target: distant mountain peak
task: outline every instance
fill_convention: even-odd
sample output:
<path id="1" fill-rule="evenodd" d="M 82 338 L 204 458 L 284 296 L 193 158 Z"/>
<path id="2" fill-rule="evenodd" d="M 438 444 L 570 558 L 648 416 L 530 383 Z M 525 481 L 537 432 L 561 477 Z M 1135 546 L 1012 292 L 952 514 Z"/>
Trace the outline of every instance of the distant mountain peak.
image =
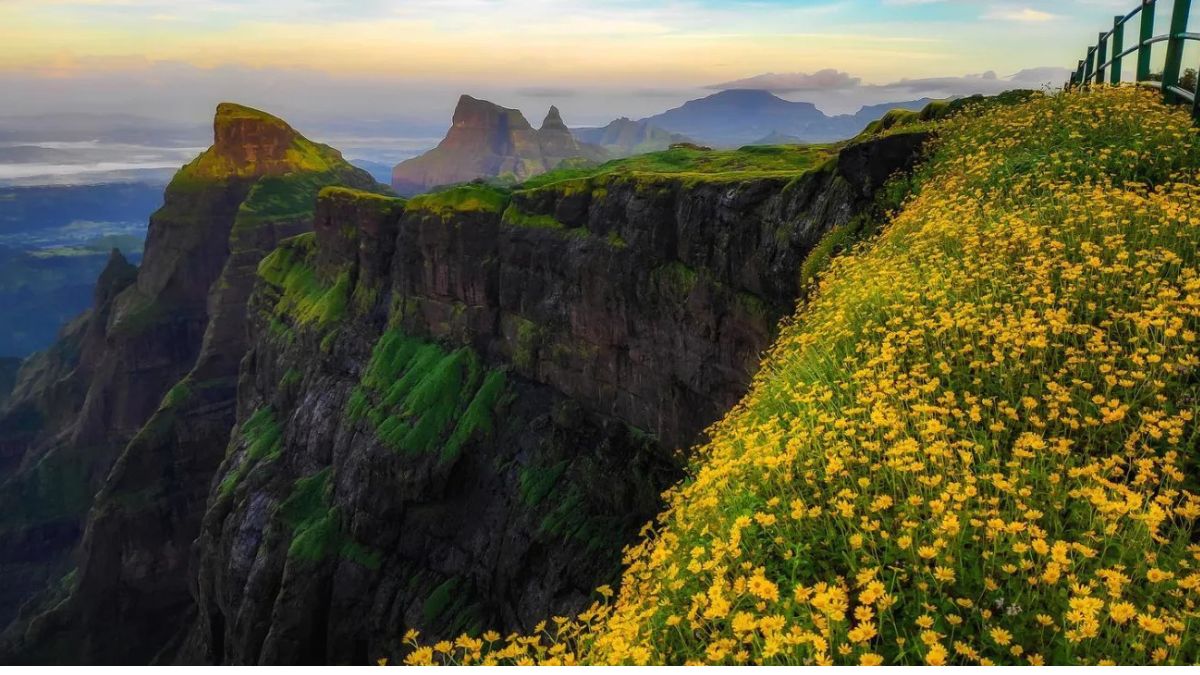
<path id="1" fill-rule="evenodd" d="M 568 130 L 557 107 L 552 104 L 544 120 L 540 129 L 544 131 L 549 129 L 558 130 Z"/>
<path id="2" fill-rule="evenodd" d="M 464 94 L 460 98 L 454 113 L 452 126 L 437 147 L 421 156 L 404 161 L 394 168 L 392 182 L 396 190 L 402 194 L 416 194 L 434 187 L 483 178 L 499 178 L 522 180 L 554 168 L 567 159 L 599 160 L 606 157 L 602 149 L 578 142 L 565 124 L 557 107 L 551 106 L 540 128 L 535 130 L 519 110 L 508 108 Z"/>

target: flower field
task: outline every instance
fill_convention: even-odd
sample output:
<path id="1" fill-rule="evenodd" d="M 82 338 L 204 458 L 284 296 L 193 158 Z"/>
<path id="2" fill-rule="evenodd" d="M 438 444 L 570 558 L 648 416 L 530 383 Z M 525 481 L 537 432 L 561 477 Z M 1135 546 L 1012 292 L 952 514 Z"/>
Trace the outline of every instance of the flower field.
<path id="1" fill-rule="evenodd" d="M 1197 334 L 1200 329 L 1200 143 L 1187 110 L 1163 106 L 1155 92 L 1123 86 L 1049 96 L 936 122 L 937 139 L 917 177 L 918 190 L 874 238 L 833 261 L 809 300 L 783 329 L 746 398 L 710 430 L 711 441 L 692 452 L 688 478 L 667 494 L 667 508 L 628 552 L 619 593 L 601 587 L 596 605 L 577 617 L 550 618 L 531 636 L 480 635 L 427 646 L 414 634 L 408 663 L 855 664 L 1190 664 L 1200 660 L 1195 620 L 1200 598 L 1200 547 L 1193 542 L 1200 509 L 1195 417 L 1200 403 Z"/>

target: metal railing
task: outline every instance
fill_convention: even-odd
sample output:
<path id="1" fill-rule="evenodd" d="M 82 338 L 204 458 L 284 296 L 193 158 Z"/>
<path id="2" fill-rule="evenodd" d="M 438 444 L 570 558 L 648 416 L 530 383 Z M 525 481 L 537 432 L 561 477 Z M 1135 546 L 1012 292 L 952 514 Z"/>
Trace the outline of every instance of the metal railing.
<path id="1" fill-rule="evenodd" d="M 1126 15 L 1114 17 L 1112 30 L 1100 33 L 1096 45 L 1088 48 L 1086 59 L 1080 60 L 1067 85 L 1068 89 L 1108 82 L 1115 85 L 1123 81 L 1123 59 L 1136 53 L 1136 74 L 1133 81 L 1159 87 L 1168 103 L 1190 103 L 1194 119 L 1200 120 L 1200 97 L 1181 86 L 1183 52 L 1186 41 L 1200 41 L 1200 33 L 1187 32 L 1192 0 L 1163 0 L 1174 4 L 1167 34 L 1154 35 L 1157 0 L 1142 0 L 1141 5 Z M 1160 82 L 1153 80 L 1151 72 L 1151 50 L 1153 45 L 1165 42 L 1168 49 Z M 1138 23 L 1136 45 L 1125 48 L 1126 27 L 1136 19 Z"/>

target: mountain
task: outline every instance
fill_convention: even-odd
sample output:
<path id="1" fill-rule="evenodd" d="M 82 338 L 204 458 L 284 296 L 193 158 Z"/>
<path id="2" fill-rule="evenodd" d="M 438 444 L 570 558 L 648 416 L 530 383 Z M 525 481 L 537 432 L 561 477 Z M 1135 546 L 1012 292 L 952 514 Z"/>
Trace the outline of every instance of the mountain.
<path id="1" fill-rule="evenodd" d="M 824 127 L 829 119 L 811 103 L 790 102 L 762 90 L 727 90 L 700 99 L 689 101 L 677 108 L 643 119 L 645 123 L 687 136 L 702 142 L 723 146 L 734 146 L 747 144 L 772 133 L 778 133 L 805 138 L 811 141 L 830 140 L 829 134 Z"/>
<path id="2" fill-rule="evenodd" d="M 891 109 L 922 110 L 931 99 L 865 106 L 853 115 L 828 116 L 810 103 L 787 101 L 763 90 L 731 89 L 685 103 L 681 106 L 640 121 L 720 147 L 733 147 L 750 144 L 762 145 L 767 140 L 775 139 L 787 143 L 811 143 L 843 140 L 855 136 L 868 124 L 878 119 Z"/>
<path id="3" fill-rule="evenodd" d="M 576 138 L 585 143 L 602 147 L 614 158 L 624 157 L 669 149 L 671 144 L 691 142 L 688 137 L 661 129 L 643 121 L 635 121 L 622 117 L 602 127 L 586 128 L 579 128 L 572 130 Z"/>
<path id="4" fill-rule="evenodd" d="M 0 662 L 14 659 L 102 663 L 149 659 L 170 640 L 191 603 L 186 580 L 188 551 L 199 527 L 200 508 L 234 420 L 239 363 L 246 348 L 245 309 L 259 260 L 283 238 L 311 230 L 316 193 L 329 184 L 382 190 L 365 172 L 351 167 L 334 149 L 309 141 L 277 117 L 225 102 L 215 112 L 212 146 L 176 174 L 164 191 L 162 206 L 151 216 L 142 266 L 135 268 L 114 252 L 97 284 L 92 308 L 66 326 L 54 346 L 26 360 L 0 416 L 0 624 L 9 624 L 0 638 Z"/>
<path id="5" fill-rule="evenodd" d="M 395 167 L 392 174 L 392 187 L 402 195 L 418 194 L 434 187 L 464 182 L 480 178 L 495 178 L 519 181 L 555 168 L 567 160 L 600 161 L 608 157 L 602 148 L 576 140 L 563 122 L 556 107 L 551 107 L 541 127 L 535 131 L 519 110 L 505 108 L 464 94 L 457 103 L 451 128 L 437 147 L 422 155 L 402 162 Z"/>
<path id="6" fill-rule="evenodd" d="M 826 233 L 872 211 L 884 180 L 914 163 L 925 134 L 896 134 L 842 148 L 718 151 L 681 148 L 592 168 L 568 167 L 520 190 L 470 184 L 405 200 L 378 194 L 367 176 L 265 113 L 223 104 L 215 118 L 215 145 L 176 175 L 151 223 L 144 261 L 138 270 L 114 253 L 98 284 L 93 308 L 66 327 L 54 347 L 27 360 L 0 420 L 0 620 L 11 622 L 0 637 L 2 663 L 366 663 L 403 656 L 407 628 L 450 636 L 467 629 L 528 630 L 549 615 L 574 613 L 620 569 L 622 549 L 661 506 L 660 494 L 681 475 L 674 448 L 687 446 L 746 391 L 762 350 L 801 292 L 800 263 Z M 565 158 L 576 146 L 554 111 L 532 141 L 542 158 Z"/>

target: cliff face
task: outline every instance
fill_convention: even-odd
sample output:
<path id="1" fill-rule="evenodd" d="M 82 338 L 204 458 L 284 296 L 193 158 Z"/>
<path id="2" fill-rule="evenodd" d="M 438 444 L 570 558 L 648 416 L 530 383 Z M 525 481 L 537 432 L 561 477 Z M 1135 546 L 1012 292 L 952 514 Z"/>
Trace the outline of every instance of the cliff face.
<path id="1" fill-rule="evenodd" d="M 436 148 L 420 156 L 401 163 L 393 170 L 392 187 L 402 195 L 418 194 L 434 187 L 469 181 L 479 178 L 505 178 L 519 181 L 552 169 L 568 159 L 600 160 L 606 157 L 604 150 L 598 147 L 578 142 L 564 124 L 556 107 L 551 108 L 541 128 L 535 130 L 518 110 L 504 108 L 492 103 L 464 95 L 459 100 L 454 113 L 452 125 L 446 136 Z"/>
<path id="2" fill-rule="evenodd" d="M 335 150 L 309 142 L 277 118 L 239 105 L 221 104 L 215 113 L 213 146 L 180 171 L 166 188 L 163 207 L 152 216 L 142 267 L 135 272 L 115 255 L 98 283 L 95 307 L 65 330 L 58 344 L 27 362 L 0 419 L 4 438 L 0 482 L 0 596 L 0 624 L 7 624 L 27 601 L 0 641 L 2 659 L 38 662 L 107 662 L 150 658 L 183 620 L 172 613 L 187 610 L 186 555 L 198 525 L 207 487 L 233 423 L 237 366 L 245 350 L 244 309 L 257 262 L 279 239 L 311 228 L 311 203 L 320 187 L 336 183 L 371 188 L 375 183 L 363 172 L 349 166 Z"/>
<path id="3" fill-rule="evenodd" d="M 595 586 L 614 578 L 622 547 L 659 508 L 658 493 L 678 475 L 671 449 L 688 445 L 742 394 L 778 320 L 790 312 L 799 293 L 799 265 L 825 233 L 864 212 L 887 177 L 913 163 L 923 135 L 899 135 L 849 147 L 818 168 L 792 176 L 598 174 L 509 193 L 475 185 L 403 201 L 332 188 L 319 197 L 314 234 L 291 238 L 263 261 L 249 306 L 250 346 L 240 372 L 236 429 L 212 485 L 198 543 L 199 567 L 194 589 L 197 619 L 173 656 L 183 663 L 365 663 L 399 654 L 405 629 L 446 636 L 468 629 L 527 630 L 539 621 L 581 608 Z"/>

